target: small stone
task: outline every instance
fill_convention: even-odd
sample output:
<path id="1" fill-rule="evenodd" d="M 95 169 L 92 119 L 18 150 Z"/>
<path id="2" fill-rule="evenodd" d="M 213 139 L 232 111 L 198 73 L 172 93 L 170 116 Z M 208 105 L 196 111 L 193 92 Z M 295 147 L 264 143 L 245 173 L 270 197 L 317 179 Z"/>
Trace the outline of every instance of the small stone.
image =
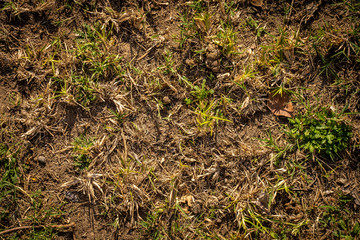
<path id="1" fill-rule="evenodd" d="M 215 73 L 220 71 L 220 64 L 219 60 L 212 61 L 206 60 L 205 62 L 207 67 L 213 71 L 214 73 L 215 71 Z"/>
<path id="2" fill-rule="evenodd" d="M 185 62 L 187 65 L 192 66 L 196 65 L 196 62 L 192 59 L 186 59 Z"/>
<path id="3" fill-rule="evenodd" d="M 46 158 L 43 156 L 39 156 L 37 159 L 40 164 L 44 164 L 45 166 L 46 162 Z"/>
<path id="4" fill-rule="evenodd" d="M 163 98 L 163 102 L 166 104 L 170 104 L 171 102 L 170 98 L 168 96 L 164 96 Z"/>
<path id="5" fill-rule="evenodd" d="M 79 202 L 80 200 L 79 195 L 77 193 L 66 191 L 68 192 L 63 193 L 65 194 L 65 199 L 66 199 L 72 202 Z"/>
<path id="6" fill-rule="evenodd" d="M 338 178 L 336 181 L 336 182 L 341 184 L 344 185 L 348 182 L 350 182 L 345 178 Z"/>
<path id="7" fill-rule="evenodd" d="M 221 54 L 220 50 L 215 46 L 213 45 L 209 45 L 206 52 L 206 56 L 208 60 L 214 60 L 212 61 L 219 59 Z"/>
<path id="8" fill-rule="evenodd" d="M 225 74 L 221 74 L 217 76 L 217 79 L 220 81 L 224 80 L 230 77 L 230 73 L 223 73 Z"/>

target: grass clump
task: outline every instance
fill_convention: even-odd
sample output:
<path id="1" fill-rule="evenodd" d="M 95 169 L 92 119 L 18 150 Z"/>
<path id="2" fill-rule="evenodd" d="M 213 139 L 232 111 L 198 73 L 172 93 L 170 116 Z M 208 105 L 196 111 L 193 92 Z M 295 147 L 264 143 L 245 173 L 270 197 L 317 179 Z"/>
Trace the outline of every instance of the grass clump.
<path id="1" fill-rule="evenodd" d="M 198 101 L 201 101 L 207 98 L 211 95 L 214 94 L 214 90 L 212 89 L 207 90 L 206 83 L 206 79 L 204 79 L 201 85 L 201 87 L 192 83 L 185 78 L 181 79 L 193 90 L 189 92 L 191 93 L 190 94 L 195 97 Z M 185 100 L 186 104 L 190 104 L 197 100 L 191 100 L 193 99 L 186 98 Z"/>
<path id="2" fill-rule="evenodd" d="M 5 144 L 0 144 L 0 166 L 4 166 L 5 172 L 2 173 L 2 176 L 0 181 L 1 185 L 0 186 L 3 187 L 5 183 L 16 184 L 19 182 L 18 170 L 17 163 L 16 159 L 13 154 L 11 154 L 9 147 Z"/>
<path id="3" fill-rule="evenodd" d="M 339 197 L 339 204 L 333 205 L 325 205 L 318 207 L 324 210 L 320 216 L 319 221 L 321 227 L 325 229 L 333 229 L 332 234 L 335 238 L 348 240 L 357 239 L 360 235 L 360 226 L 359 221 L 354 218 L 350 209 L 348 209 L 349 205 L 353 200 L 353 198 L 349 196 L 340 194 Z"/>
<path id="4" fill-rule="evenodd" d="M 81 169 L 87 169 L 92 161 L 90 155 L 91 148 L 92 148 L 94 144 L 93 139 L 85 137 L 86 136 L 79 136 L 81 137 L 77 137 L 73 143 L 73 147 L 74 155 L 73 154 L 74 160 L 74 164 L 75 166 L 80 168 Z"/>
<path id="5" fill-rule="evenodd" d="M 337 114 L 323 106 L 320 111 L 316 112 L 308 111 L 304 114 L 300 114 L 294 118 L 289 120 L 291 126 L 288 132 L 289 136 L 296 141 L 298 148 L 306 151 L 312 154 L 319 154 L 325 157 L 330 157 L 333 161 L 338 157 L 340 152 L 344 151 L 348 147 L 348 143 L 352 135 L 351 127 L 340 119 L 341 114 Z"/>
<path id="6" fill-rule="evenodd" d="M 237 39 L 236 40 L 236 36 L 237 32 L 235 32 L 233 26 L 232 27 L 231 23 L 224 23 L 226 22 L 222 23 L 220 28 L 216 36 L 216 38 L 214 41 L 214 43 L 220 46 L 222 50 L 222 52 L 226 55 L 231 54 L 235 54 L 236 52 L 235 48 Z"/>

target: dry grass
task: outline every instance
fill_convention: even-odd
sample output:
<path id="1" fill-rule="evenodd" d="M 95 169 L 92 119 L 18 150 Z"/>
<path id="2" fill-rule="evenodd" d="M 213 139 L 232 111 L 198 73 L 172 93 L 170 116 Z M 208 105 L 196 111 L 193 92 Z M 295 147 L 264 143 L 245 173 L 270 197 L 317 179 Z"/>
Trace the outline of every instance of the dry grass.
<path id="1" fill-rule="evenodd" d="M 155 1 L 0 1 L 0 103 L 1 115 L 0 174 L 0 238 L 9 239 L 296 239 L 358 239 L 360 230 L 359 213 L 359 109 L 359 3 L 349 0 L 318 3 L 282 1 Z M 290 95 L 295 110 L 293 119 L 305 124 L 300 128 L 286 118 L 275 116 L 267 107 L 268 95 L 283 91 Z M 323 140 L 312 149 L 309 143 Z M 307 129 L 312 129 L 310 138 L 306 137 Z"/>

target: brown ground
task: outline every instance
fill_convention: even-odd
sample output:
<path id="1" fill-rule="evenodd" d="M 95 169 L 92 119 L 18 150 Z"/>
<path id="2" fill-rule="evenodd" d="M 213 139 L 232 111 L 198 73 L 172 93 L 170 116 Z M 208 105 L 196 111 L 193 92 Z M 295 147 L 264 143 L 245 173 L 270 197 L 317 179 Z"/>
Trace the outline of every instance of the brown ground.
<path id="1" fill-rule="evenodd" d="M 91 1 L 16 0 L 0 2 L 0 91 L 1 152 L 0 238 L 5 239 L 284 239 L 357 239 L 360 215 L 359 142 L 360 138 L 359 100 L 360 4 L 356 1 L 292 1 L 240 0 L 166 1 L 160 0 L 132 1 L 98 0 Z M 355 113 L 338 118 L 352 127 L 352 137 L 347 147 L 335 161 L 296 148 L 286 149 L 291 141 L 284 132 L 289 124 L 287 118 L 274 115 L 267 106 L 268 93 L 280 85 L 292 92 L 294 116 L 306 111 L 307 107 L 325 106 L 335 112 Z M 270 132 L 281 152 L 265 144 Z M 249 68 L 255 74 L 247 75 Z"/>

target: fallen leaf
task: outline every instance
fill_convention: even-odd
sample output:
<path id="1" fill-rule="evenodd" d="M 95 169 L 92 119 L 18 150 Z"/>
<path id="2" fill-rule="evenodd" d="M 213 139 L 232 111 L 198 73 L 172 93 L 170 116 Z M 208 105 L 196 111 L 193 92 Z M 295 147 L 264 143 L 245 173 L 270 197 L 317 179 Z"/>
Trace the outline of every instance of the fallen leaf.
<path id="1" fill-rule="evenodd" d="M 269 209 L 268 210 L 269 200 L 269 196 L 265 191 L 261 193 L 257 199 L 256 204 L 258 206 L 263 210 L 268 211 Z"/>
<path id="2" fill-rule="evenodd" d="M 283 52 L 286 59 L 290 64 L 293 64 L 295 60 L 294 49 L 293 47 L 286 47 L 288 48 L 284 48 Z"/>
<path id="3" fill-rule="evenodd" d="M 249 0 L 250 4 L 256 7 L 262 7 L 263 3 L 263 0 Z"/>
<path id="4" fill-rule="evenodd" d="M 190 207 L 192 207 L 193 204 L 192 204 L 194 200 L 193 196 L 189 195 L 188 195 L 181 197 L 180 201 L 181 203 L 185 203 Z"/>
<path id="5" fill-rule="evenodd" d="M 274 97 L 271 93 L 267 104 L 268 107 L 274 115 L 278 116 L 293 117 L 293 106 L 291 101 L 290 100 L 289 96 L 285 93 L 281 94 L 276 94 Z"/>

